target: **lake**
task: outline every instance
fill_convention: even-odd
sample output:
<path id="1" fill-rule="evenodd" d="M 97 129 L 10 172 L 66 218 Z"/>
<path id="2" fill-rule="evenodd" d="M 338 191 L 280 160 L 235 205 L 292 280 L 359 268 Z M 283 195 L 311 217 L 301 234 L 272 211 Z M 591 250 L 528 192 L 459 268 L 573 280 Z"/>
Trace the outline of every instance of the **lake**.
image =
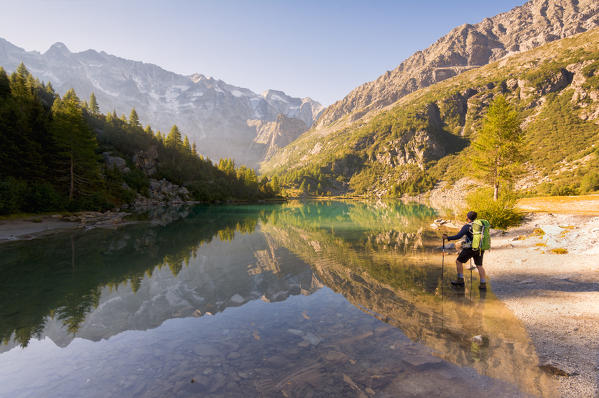
<path id="1" fill-rule="evenodd" d="M 308 397 L 553 396 L 556 389 L 553 381 L 539 369 L 536 351 L 522 323 L 489 291 L 480 295 L 476 272 L 472 286 L 468 272 L 466 290 L 454 291 L 448 282 L 455 277 L 455 256 L 442 257 L 439 232 L 429 227 L 437 212 L 423 205 L 397 202 L 317 201 L 267 205 L 199 206 L 156 210 L 143 221 L 113 230 L 100 229 L 63 233 L 37 239 L 0 245 L 0 397 Z"/>

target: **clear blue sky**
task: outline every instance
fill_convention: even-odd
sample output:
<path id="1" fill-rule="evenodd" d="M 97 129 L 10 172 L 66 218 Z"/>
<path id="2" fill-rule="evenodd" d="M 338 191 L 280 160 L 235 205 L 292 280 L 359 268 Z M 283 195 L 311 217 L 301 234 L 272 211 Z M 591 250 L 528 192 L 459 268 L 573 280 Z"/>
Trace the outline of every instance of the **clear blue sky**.
<path id="1" fill-rule="evenodd" d="M 168 70 L 183 74 L 201 73 L 259 92 L 269 88 L 282 90 L 293 96 L 309 96 L 327 105 L 345 96 L 351 89 L 394 68 L 415 51 L 425 48 L 456 26 L 466 23 L 474 23 L 522 4 L 525 0 L 444 0 L 394 1 L 257 0 L 169 1 L 145 0 L 21 0 L 0 2 L 0 36 L 27 50 L 45 51 L 53 42 L 62 41 L 74 52 L 91 48 L 127 58 L 156 64 Z"/>

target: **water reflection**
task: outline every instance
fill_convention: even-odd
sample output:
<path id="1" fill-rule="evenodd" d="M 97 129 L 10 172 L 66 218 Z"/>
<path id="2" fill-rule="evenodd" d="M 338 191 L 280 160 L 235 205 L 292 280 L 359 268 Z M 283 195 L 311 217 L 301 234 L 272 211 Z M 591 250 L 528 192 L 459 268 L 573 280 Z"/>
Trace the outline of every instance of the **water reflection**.
<path id="1" fill-rule="evenodd" d="M 464 291 L 456 291 L 450 288 L 447 277 L 442 279 L 440 266 L 441 256 L 434 248 L 438 245 L 439 237 L 436 232 L 424 228 L 431 215 L 417 205 L 409 206 L 381 202 L 377 206 L 348 210 L 330 217 L 320 217 L 318 225 L 306 221 L 293 210 L 264 227 L 264 231 L 312 266 L 319 280 L 362 310 L 381 320 L 402 330 L 411 340 L 423 343 L 434 350 L 435 355 L 453 363 L 474 368 L 480 374 L 513 383 L 527 393 L 544 396 L 553 395 L 553 382 L 537 368 L 538 359 L 533 345 L 522 324 L 492 293 L 480 292 L 470 286 Z M 349 240 L 328 232 L 349 222 L 355 226 Z"/>
<path id="2" fill-rule="evenodd" d="M 552 382 L 537 369 L 536 353 L 521 323 L 490 293 L 485 299 L 469 289 L 458 297 L 441 279 L 437 233 L 427 228 L 435 211 L 422 205 L 406 205 L 396 202 L 313 202 L 266 206 L 201 206 L 151 215 L 148 222 L 113 231 L 97 230 L 1 246 L 0 317 L 0 395 L 21 396 L 248 396 L 444 396 L 490 394 L 501 396 L 532 395 L 551 396 Z"/>
<path id="3" fill-rule="evenodd" d="M 5 346 L 0 349 L 4 350 L 17 344 L 26 347 L 32 337 L 41 337 L 47 329 L 57 344 L 64 346 L 77 335 L 93 339 L 104 338 L 127 329 L 144 329 L 157 326 L 167 318 L 222 311 L 228 305 L 240 305 L 251 299 L 262 296 L 269 300 L 281 300 L 286 297 L 284 293 L 297 294 L 303 290 L 313 289 L 309 266 L 296 267 L 297 263 L 284 261 L 285 253 L 251 237 L 236 247 L 227 247 L 227 257 L 222 256 L 222 246 L 238 235 L 251 235 L 260 219 L 264 219 L 273 209 L 256 207 L 234 208 L 212 207 L 196 207 L 192 209 L 183 208 L 175 214 L 159 214 L 149 225 L 145 223 L 115 231 L 97 230 L 2 246 L 0 294 L 0 337 Z M 131 313 L 134 307 L 144 305 L 145 317 L 114 328 L 96 319 L 107 313 L 107 323 L 116 323 L 118 301 Z M 199 265 L 188 270 L 191 260 Z M 151 308 L 143 303 L 147 300 L 153 304 Z M 91 311 L 94 317 L 85 321 Z M 233 295 L 236 300 L 228 302 Z"/>

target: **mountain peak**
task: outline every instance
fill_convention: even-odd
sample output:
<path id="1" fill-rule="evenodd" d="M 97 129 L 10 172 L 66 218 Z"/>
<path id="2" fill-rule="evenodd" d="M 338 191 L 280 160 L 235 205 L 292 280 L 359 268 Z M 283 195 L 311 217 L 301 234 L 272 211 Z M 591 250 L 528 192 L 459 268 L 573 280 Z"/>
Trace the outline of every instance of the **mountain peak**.
<path id="1" fill-rule="evenodd" d="M 191 75 L 190 78 L 194 83 L 197 83 L 203 80 L 205 80 L 208 78 L 204 75 L 199 73 L 195 73 Z"/>
<path id="2" fill-rule="evenodd" d="M 282 91 L 278 90 L 268 89 L 262 93 L 262 97 L 268 100 L 287 102 L 289 101 L 290 97 Z"/>
<path id="3" fill-rule="evenodd" d="M 44 55 L 51 55 L 55 54 L 60 55 L 68 55 L 71 53 L 67 46 L 64 43 L 60 42 L 56 42 L 48 49 Z"/>

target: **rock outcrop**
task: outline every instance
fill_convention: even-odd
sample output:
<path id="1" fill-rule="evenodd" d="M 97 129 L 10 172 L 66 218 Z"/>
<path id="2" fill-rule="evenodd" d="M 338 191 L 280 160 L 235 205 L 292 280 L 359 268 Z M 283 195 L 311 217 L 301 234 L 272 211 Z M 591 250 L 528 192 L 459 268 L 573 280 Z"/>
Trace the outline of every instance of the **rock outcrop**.
<path id="1" fill-rule="evenodd" d="M 256 147 L 262 146 L 264 151 L 263 159 L 267 160 L 280 148 L 285 146 L 293 141 L 308 129 L 305 122 L 300 119 L 287 117 L 283 114 L 279 114 L 276 120 L 272 122 L 267 122 L 259 120 L 249 120 L 248 125 L 256 127 L 257 135 L 254 141 Z"/>
<path id="2" fill-rule="evenodd" d="M 147 198 L 139 194 L 138 194 L 133 206 L 136 211 L 146 210 L 153 207 L 161 206 L 182 204 L 191 200 L 191 194 L 187 188 L 174 184 L 164 179 L 160 180 L 150 179 L 149 189 Z"/>
<path id="3" fill-rule="evenodd" d="M 532 49 L 546 43 L 589 30 L 599 25 L 599 0 L 531 0 L 525 4 L 474 25 L 466 24 L 455 28 L 428 48 L 417 52 L 403 62 L 395 69 L 387 72 L 374 81 L 366 83 L 356 88 L 344 98 L 325 109 L 315 124 L 318 129 L 332 124 L 346 115 L 350 115 L 350 120 L 355 120 L 370 111 L 382 108 L 395 102 L 400 98 L 419 89 L 454 76 L 466 71 L 489 63 L 511 54 Z"/>

